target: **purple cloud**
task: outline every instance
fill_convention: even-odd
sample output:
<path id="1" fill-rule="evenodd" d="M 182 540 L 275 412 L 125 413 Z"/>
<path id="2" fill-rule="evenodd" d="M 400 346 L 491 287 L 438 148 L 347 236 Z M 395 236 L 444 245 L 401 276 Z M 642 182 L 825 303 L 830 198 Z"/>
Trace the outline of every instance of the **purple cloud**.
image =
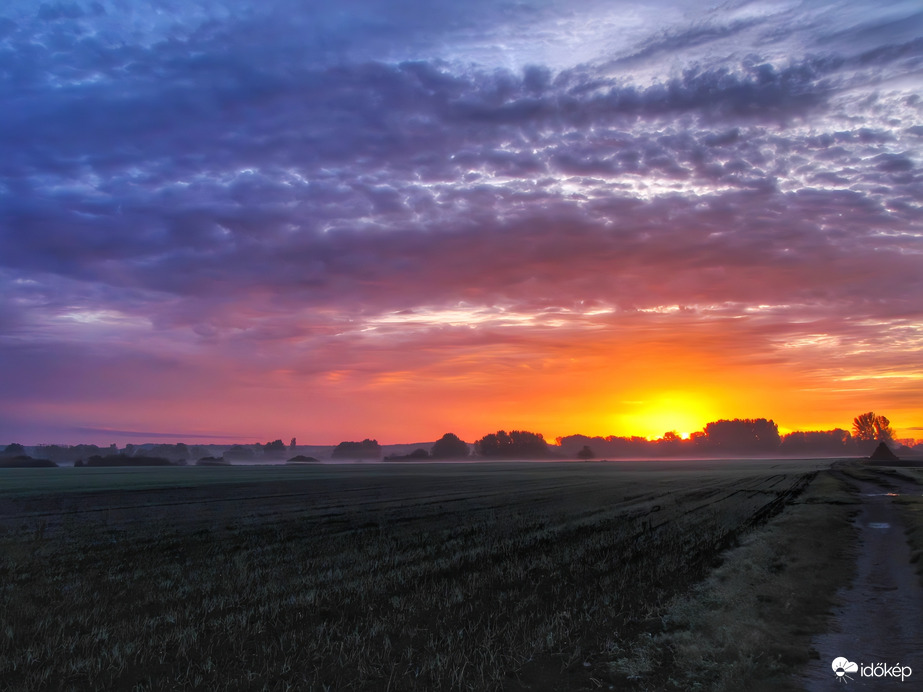
<path id="1" fill-rule="evenodd" d="M 12 3 L 0 16 L 0 92 L 8 106 L 0 116 L 0 375 L 38 401 L 63 387 L 110 396 L 123 371 L 173 384 L 194 379 L 208 354 L 249 374 L 281 368 L 304 372 L 397 370 L 400 357 L 377 359 L 377 343 L 434 354 L 433 367 L 453 349 L 526 335 L 549 348 L 543 325 L 553 323 L 570 335 L 608 333 L 628 322 L 640 335 L 680 316 L 702 326 L 727 317 L 747 326 L 739 351 L 817 368 L 779 345 L 826 334 L 869 372 L 916 375 L 905 354 L 920 342 L 923 105 L 913 86 L 923 55 L 923 17 L 913 3 L 894 3 L 874 12 L 831 2 L 758 14 L 743 5 L 690 14 L 675 2 L 644 8 L 618 22 L 607 3 L 446 6 L 429 3 L 350 3 L 342 12 L 314 3 L 162 3 L 163 15 L 110 3 Z M 866 360 L 853 341 L 877 348 L 875 363 Z M 451 324 L 457 310 L 472 316 L 468 325 Z M 221 378 L 202 375 L 202 392 Z M 157 348 L 139 347 L 142 332 Z"/>

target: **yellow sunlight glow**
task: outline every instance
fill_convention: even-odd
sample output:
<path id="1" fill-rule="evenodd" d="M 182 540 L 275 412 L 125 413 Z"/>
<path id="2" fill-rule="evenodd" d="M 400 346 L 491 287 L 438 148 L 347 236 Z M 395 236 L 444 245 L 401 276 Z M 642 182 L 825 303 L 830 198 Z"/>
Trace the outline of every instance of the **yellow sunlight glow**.
<path id="1" fill-rule="evenodd" d="M 690 435 L 689 431 L 697 431 L 703 429 L 708 422 L 715 419 L 713 406 L 709 397 L 688 392 L 668 392 L 649 400 L 637 402 L 633 409 L 619 416 L 620 428 L 635 431 L 634 434 L 654 439 L 661 438 L 665 432 L 673 431 L 686 440 Z"/>

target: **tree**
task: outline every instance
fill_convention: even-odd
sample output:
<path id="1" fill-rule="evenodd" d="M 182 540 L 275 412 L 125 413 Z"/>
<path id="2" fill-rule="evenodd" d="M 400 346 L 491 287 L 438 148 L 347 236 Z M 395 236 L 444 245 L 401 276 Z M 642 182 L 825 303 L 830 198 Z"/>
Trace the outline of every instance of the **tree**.
<path id="1" fill-rule="evenodd" d="M 251 446 L 235 444 L 224 452 L 224 457 L 228 459 L 235 459 L 244 460 L 253 459 L 255 455 L 254 451 Z"/>
<path id="2" fill-rule="evenodd" d="M 842 456 L 848 452 L 852 439 L 848 431 L 841 429 L 826 431 L 794 431 L 783 436 L 780 448 L 780 453 L 788 455 L 818 455 L 822 456 L 831 455 Z"/>
<path id="3" fill-rule="evenodd" d="M 865 441 L 881 441 L 888 442 L 893 440 L 894 432 L 890 426 L 890 422 L 885 416 L 876 414 L 870 411 L 856 417 L 853 422 L 853 434 L 858 440 Z"/>
<path id="4" fill-rule="evenodd" d="M 588 445 L 584 445 L 577 454 L 577 458 L 585 460 L 593 459 L 595 456 L 592 450 Z"/>
<path id="5" fill-rule="evenodd" d="M 723 420 L 708 423 L 705 427 L 705 431 L 707 438 L 707 445 L 711 450 L 724 453 L 772 452 L 777 450 L 781 442 L 777 426 L 774 421 L 763 418 L 757 419 L 745 419 Z"/>
<path id="6" fill-rule="evenodd" d="M 509 433 L 502 430 L 489 434 L 475 442 L 475 451 L 480 455 L 486 457 L 527 458 L 546 457 L 548 453 L 547 443 L 541 434 L 524 431 L 513 431 Z"/>
<path id="7" fill-rule="evenodd" d="M 336 458 L 368 459 L 372 458 L 376 459 L 381 457 L 381 445 L 375 440 L 367 438 L 361 442 L 351 441 L 344 441 L 339 443 L 333 451 L 331 457 Z"/>
<path id="8" fill-rule="evenodd" d="M 432 458 L 452 459 L 453 458 L 464 458 L 469 456 L 469 445 L 453 433 L 445 433 L 439 440 L 435 442 L 431 450 L 430 454 Z"/>
<path id="9" fill-rule="evenodd" d="M 188 446 L 184 443 L 170 444 L 166 443 L 153 445 L 141 451 L 148 456 L 161 457 L 169 459 L 186 459 L 189 455 L 189 451 Z"/>
<path id="10" fill-rule="evenodd" d="M 285 452 L 285 446 L 281 439 L 274 440 L 263 445 L 264 452 L 268 453 Z"/>

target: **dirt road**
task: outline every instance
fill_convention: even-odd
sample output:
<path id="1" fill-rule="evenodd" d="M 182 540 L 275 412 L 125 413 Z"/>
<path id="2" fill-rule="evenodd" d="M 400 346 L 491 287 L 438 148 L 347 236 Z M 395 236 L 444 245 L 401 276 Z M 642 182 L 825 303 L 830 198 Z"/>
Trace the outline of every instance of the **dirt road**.
<path id="1" fill-rule="evenodd" d="M 923 588 L 910 560 L 910 553 L 897 508 L 894 504 L 897 495 L 906 493 L 920 495 L 922 487 L 897 479 L 888 479 L 894 486 L 889 488 L 863 481 L 851 480 L 858 487 L 862 505 L 855 522 L 859 532 L 856 576 L 851 586 L 838 592 L 840 602 L 828 632 L 815 638 L 811 645 L 820 654 L 803 673 L 803 687 L 810 692 L 830 690 L 900 690 L 923 689 Z M 846 669 L 840 677 L 833 671 L 832 662 L 841 657 L 858 665 L 858 670 Z M 902 668 L 908 667 L 912 675 L 903 679 L 895 668 L 898 664 Z"/>

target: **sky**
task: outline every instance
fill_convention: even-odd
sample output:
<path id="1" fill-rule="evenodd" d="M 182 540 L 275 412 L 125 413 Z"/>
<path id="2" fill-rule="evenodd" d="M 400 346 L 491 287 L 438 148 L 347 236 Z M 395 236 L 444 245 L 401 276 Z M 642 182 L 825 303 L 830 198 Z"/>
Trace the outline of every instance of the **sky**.
<path id="1" fill-rule="evenodd" d="M 889 417 L 899 437 L 923 438 L 923 13 L 919 0 L 860 2 L 789 1 L 393 0 L 114 0 L 55 2 L 5 0 L 0 15 L 0 443 L 221 442 L 284 440 L 323 444 L 369 437 L 387 443 L 433 440 L 450 430 L 470 441 L 501 428 L 540 431 L 548 440 L 567 434 L 658 436 L 667 431 L 690 432 L 721 418 L 771 417 L 783 431 L 849 428 L 855 415 L 871 410 Z"/>

